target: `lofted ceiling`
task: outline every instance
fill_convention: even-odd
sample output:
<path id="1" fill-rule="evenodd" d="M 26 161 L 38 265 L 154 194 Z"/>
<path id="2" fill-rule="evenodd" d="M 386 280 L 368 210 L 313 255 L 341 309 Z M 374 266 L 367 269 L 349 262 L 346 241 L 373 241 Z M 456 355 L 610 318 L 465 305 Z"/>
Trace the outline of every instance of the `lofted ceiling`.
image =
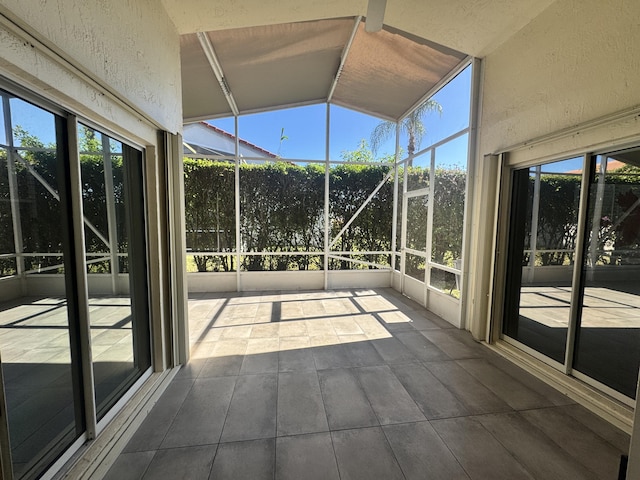
<path id="1" fill-rule="evenodd" d="M 327 0 L 316 2 L 300 2 L 296 0 L 161 0 L 181 36 L 183 106 L 185 122 L 297 105 L 328 101 L 391 120 L 398 119 L 471 56 L 482 57 L 493 51 L 551 4 L 555 0 L 478 0 L 471 3 L 446 0 L 387 0 L 383 30 L 372 34 L 364 31 L 367 0 Z"/>

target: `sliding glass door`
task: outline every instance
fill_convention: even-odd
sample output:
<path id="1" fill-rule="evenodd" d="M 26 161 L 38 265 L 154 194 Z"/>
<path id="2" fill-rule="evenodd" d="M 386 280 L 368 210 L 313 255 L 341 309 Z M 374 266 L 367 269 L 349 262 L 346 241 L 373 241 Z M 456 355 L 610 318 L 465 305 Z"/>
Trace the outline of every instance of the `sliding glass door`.
<path id="1" fill-rule="evenodd" d="M 587 213 L 589 224 L 584 260 L 584 286 L 573 368 L 577 371 L 606 385 L 628 397 L 635 398 L 640 360 L 640 148 L 598 156 L 596 162 L 596 170 L 589 187 L 589 208 Z"/>
<path id="2" fill-rule="evenodd" d="M 541 355 L 542 359 L 564 371 L 612 392 L 634 399 L 640 361 L 640 149 L 629 149 L 601 155 L 575 158 L 512 170 L 503 323 L 502 331 L 505 338 Z M 588 175 L 582 173 L 586 167 Z"/>
<path id="3" fill-rule="evenodd" d="M 3 450 L 3 460 L 7 461 L 10 453 L 13 478 L 37 478 L 72 446 L 93 438 L 102 420 L 151 365 L 148 303 L 145 205 L 142 151 L 86 125 L 78 124 L 73 116 L 52 106 L 45 108 L 0 90 L 1 109 L 0 140 L 0 349 L 2 365 L 3 391 L 7 414 L 2 427 L 8 434 L 10 449 Z"/>

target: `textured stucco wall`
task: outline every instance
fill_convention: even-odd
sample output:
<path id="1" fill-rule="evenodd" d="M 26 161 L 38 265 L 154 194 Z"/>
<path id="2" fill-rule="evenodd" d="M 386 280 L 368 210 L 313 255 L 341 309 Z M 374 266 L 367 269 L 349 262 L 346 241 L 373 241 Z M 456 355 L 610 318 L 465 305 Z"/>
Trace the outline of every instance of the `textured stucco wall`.
<path id="1" fill-rule="evenodd" d="M 480 144 L 480 154 L 499 151 L 510 146 L 640 104 L 640 3 L 636 0 L 559 0 L 484 59 L 485 69 Z"/>
<path id="2" fill-rule="evenodd" d="M 45 1 L 27 0 L 3 0 L 0 12 L 19 25 L 50 49 L 55 51 L 102 86 L 159 126 L 173 132 L 179 131 L 182 123 L 179 39 L 176 29 L 158 0 L 120 0 L 98 1 L 72 0 Z M 108 121 L 121 124 L 129 121 L 116 105 L 103 95 L 100 88 L 89 87 L 59 66 L 38 44 L 34 46 L 22 41 L 19 30 L 3 29 L 2 58 L 0 67 L 50 92 L 53 97 L 69 98 Z"/>

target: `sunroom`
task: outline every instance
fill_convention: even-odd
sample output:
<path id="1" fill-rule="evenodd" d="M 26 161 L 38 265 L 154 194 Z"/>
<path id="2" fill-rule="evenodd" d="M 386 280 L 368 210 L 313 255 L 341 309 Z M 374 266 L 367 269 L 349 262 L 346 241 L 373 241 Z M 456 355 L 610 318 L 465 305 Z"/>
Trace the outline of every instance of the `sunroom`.
<path id="1" fill-rule="evenodd" d="M 384 478 L 409 478 L 422 467 L 452 478 L 474 478 L 492 474 L 600 478 L 616 469 L 634 428 L 638 367 L 640 363 L 637 269 L 640 136 L 638 130 L 636 5 L 625 2 L 489 2 L 481 9 L 441 2 L 332 2 L 316 5 L 162 1 L 103 5 L 2 3 L 0 17 L 4 45 L 0 71 L 2 122 L 0 161 L 0 352 L 2 360 L 2 467 L 5 478 L 118 477 L 125 470 L 155 479 L 187 461 L 213 478 L 223 478 L 228 468 L 257 468 L 261 474 L 293 479 L 307 465 L 285 460 L 291 456 L 316 461 L 311 452 L 328 453 L 317 472 L 347 477 L 378 465 Z M 193 148 L 186 135 L 191 124 L 213 129 L 226 141 L 224 148 Z M 368 414 L 363 423 L 340 417 L 344 405 L 333 385 L 342 385 Z M 310 396 L 318 424 L 286 405 Z M 427 454 L 406 456 L 425 440 L 446 459 L 444 467 Z M 468 455 L 467 438 L 484 451 L 484 466 Z M 628 479 L 640 469 L 632 441 Z M 216 400 L 191 415 L 205 393 Z M 195 420 L 209 411 L 219 426 Z M 544 465 L 534 459 L 540 451 L 553 460 Z M 583 433 L 585 445 L 564 440 Z M 526 441 L 510 441 L 519 427 Z"/>

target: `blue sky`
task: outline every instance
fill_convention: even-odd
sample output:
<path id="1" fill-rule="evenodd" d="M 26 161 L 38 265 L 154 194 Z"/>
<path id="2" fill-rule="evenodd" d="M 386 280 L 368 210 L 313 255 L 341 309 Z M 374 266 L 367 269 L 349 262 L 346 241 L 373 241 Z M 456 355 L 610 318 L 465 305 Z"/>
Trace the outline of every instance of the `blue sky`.
<path id="1" fill-rule="evenodd" d="M 249 115 L 239 116 L 239 134 L 241 138 L 287 158 L 325 160 L 326 104 L 287 109 Z M 441 116 L 434 112 L 427 113 L 423 120 L 428 129 L 421 143 L 421 149 L 468 126 L 471 76 L 471 68 L 467 68 L 433 97 L 443 107 Z M 343 152 L 357 149 L 362 139 L 369 141 L 371 133 L 381 120 L 375 117 L 333 105 L 331 105 L 330 158 L 339 161 Z M 46 145 L 56 140 L 52 115 L 19 99 L 11 99 L 13 123 L 39 136 Z M 437 151 L 438 164 L 463 166 L 466 162 L 466 136 Z M 395 135 L 378 148 L 377 156 L 393 154 L 395 150 Z M 234 133 L 234 119 L 230 117 L 209 122 L 229 132 Z M 406 154 L 407 138 L 403 134 L 400 141 L 401 147 Z M 0 141 L 4 142 L 4 127 L 0 115 Z M 280 142 L 282 128 L 287 139 Z"/>
<path id="2" fill-rule="evenodd" d="M 239 137 L 279 155 L 284 158 L 325 160 L 326 104 L 317 105 L 239 116 Z M 468 126 L 471 76 L 471 68 L 467 68 L 433 97 L 442 107 L 442 116 L 435 112 L 427 113 L 423 120 L 427 128 L 427 132 L 421 144 L 423 148 L 448 136 Z M 369 141 L 372 131 L 382 121 L 375 117 L 337 106 L 331 105 L 330 159 L 340 161 L 342 152 L 357 149 L 362 139 Z M 442 164 L 459 165 L 466 163 L 466 137 L 442 149 Z M 231 133 L 235 132 L 233 117 L 208 121 L 210 123 Z M 380 157 L 395 152 L 395 135 L 381 146 L 377 153 Z M 407 136 L 401 136 L 401 147 L 406 153 Z M 280 142 L 282 128 L 287 139 Z"/>

